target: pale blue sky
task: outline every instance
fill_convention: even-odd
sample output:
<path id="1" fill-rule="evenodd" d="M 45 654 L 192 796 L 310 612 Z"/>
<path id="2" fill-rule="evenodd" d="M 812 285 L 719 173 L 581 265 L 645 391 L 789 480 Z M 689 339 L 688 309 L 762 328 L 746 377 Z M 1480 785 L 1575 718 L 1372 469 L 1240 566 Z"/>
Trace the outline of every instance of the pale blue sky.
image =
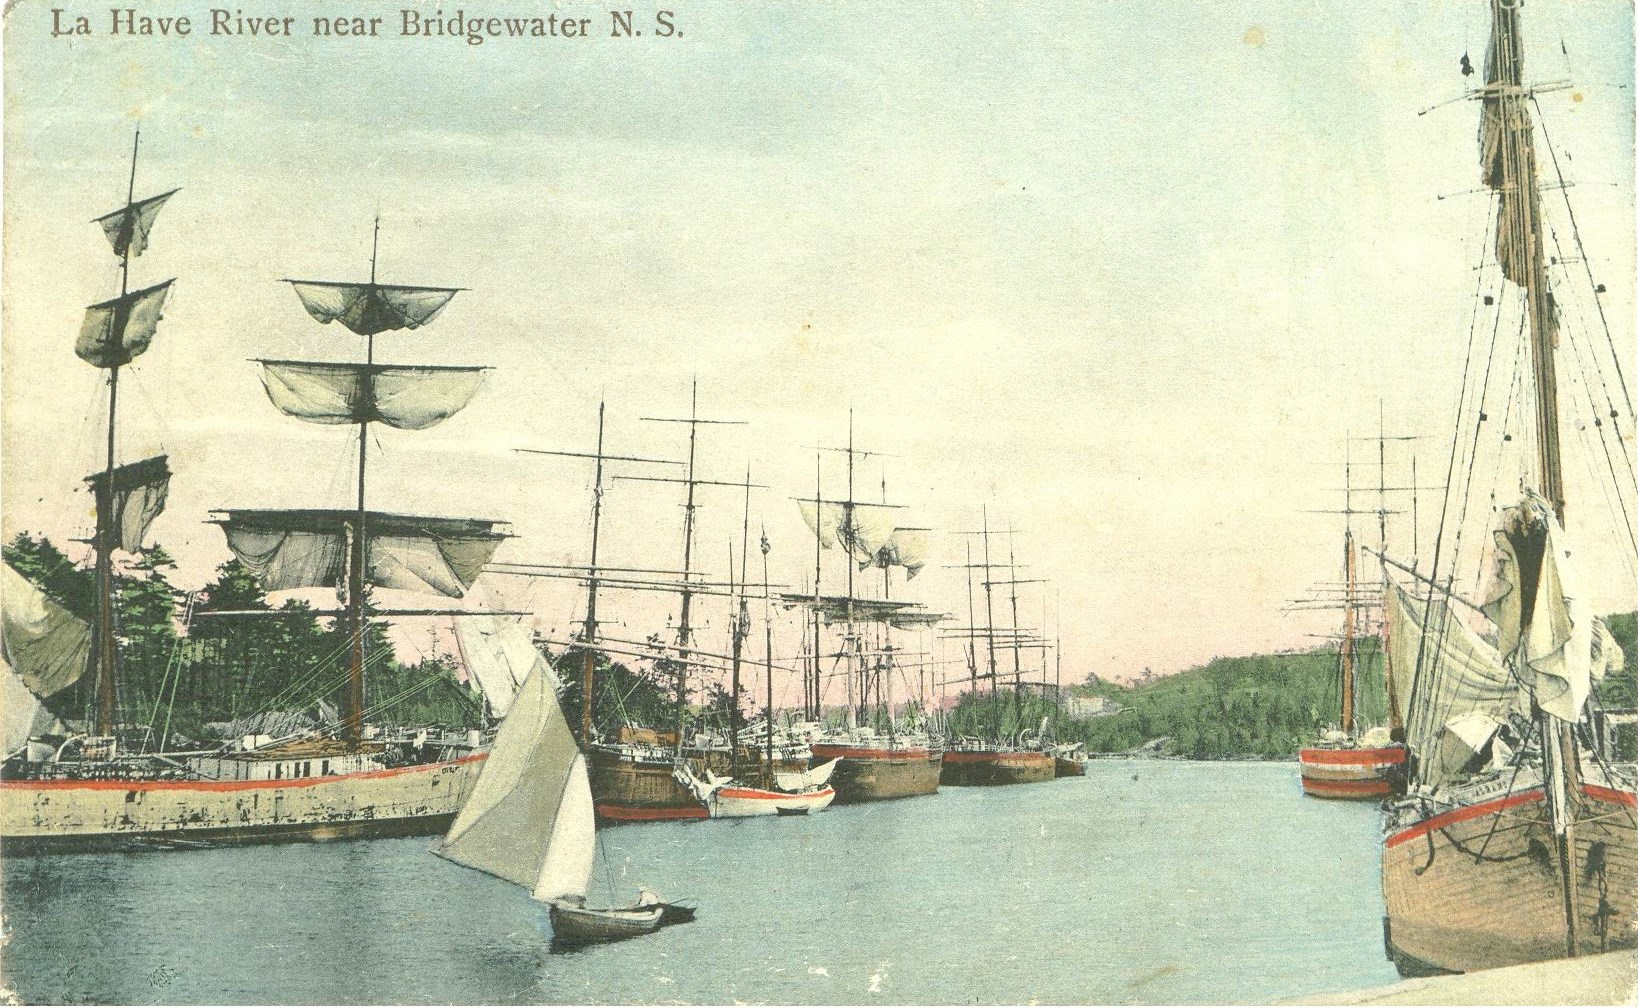
<path id="1" fill-rule="evenodd" d="M 705 413 L 752 421 L 705 446 L 709 474 L 731 479 L 750 453 L 763 483 L 776 578 L 797 581 L 812 561 L 789 496 L 810 490 L 813 441 L 843 439 L 851 405 L 860 444 L 889 452 L 889 491 L 916 524 L 972 529 L 981 504 L 1023 529 L 1017 548 L 1062 591 L 1066 672 L 1172 670 L 1214 655 L 1307 644 L 1328 618 L 1282 616 L 1281 603 L 1336 572 L 1336 526 L 1302 509 L 1334 506 L 1343 433 L 1374 430 L 1380 398 L 1401 429 L 1446 438 L 1486 209 L 1477 187 L 1476 105 L 1417 111 L 1461 94 L 1460 54 L 1483 59 L 1485 3 L 1001 4 L 675 3 L 683 39 L 489 41 L 46 38 L 50 5 L 21 0 L 6 27 L 6 526 L 69 535 L 85 524 L 83 495 L 65 510 L 61 494 L 96 466 L 95 374 L 70 353 L 80 309 L 118 282 L 92 218 L 123 198 L 132 123 L 144 123 L 138 192 L 180 186 L 136 275 L 180 278 L 161 338 L 136 370 L 123 454 L 169 449 L 178 476 L 157 533 L 195 581 L 227 555 L 206 508 L 344 503 L 344 432 L 281 420 L 265 402 L 247 356 L 356 355 L 351 336 L 312 324 L 277 277 L 363 278 L 373 213 L 383 214 L 382 278 L 471 286 L 429 330 L 380 340 L 386 360 L 496 364 L 489 387 L 465 413 L 428 434 L 385 433 L 374 498 L 379 506 L 513 519 L 512 558 L 578 559 L 585 543 L 585 475 L 571 466 L 521 460 L 510 447 L 588 445 L 598 394 L 608 394 L 614 443 L 676 455 L 675 433 L 634 417 L 682 410 L 695 372 Z M 1579 213 L 1624 347 L 1633 339 L 1632 13 L 1627 3 L 1531 1 L 1524 14 L 1531 78 L 1579 84 L 1540 98 L 1554 139 L 1572 154 Z M 613 556 L 676 563 L 675 503 L 626 485 L 609 499 Z M 702 530 L 701 554 L 721 566 L 739 506 L 719 497 Z M 928 571 L 910 593 L 949 611 L 966 607 L 956 573 Z M 574 618 L 565 592 L 532 593 L 556 628 Z M 659 615 L 622 602 L 630 637 Z M 208 4 L 153 3 L 143 9 L 203 17 Z M 1606 602 L 1629 605 L 1638 586 L 1613 579 Z M 558 13 L 604 19 L 603 8 L 564 2 Z M 103 29 L 107 5 L 84 8 Z"/>

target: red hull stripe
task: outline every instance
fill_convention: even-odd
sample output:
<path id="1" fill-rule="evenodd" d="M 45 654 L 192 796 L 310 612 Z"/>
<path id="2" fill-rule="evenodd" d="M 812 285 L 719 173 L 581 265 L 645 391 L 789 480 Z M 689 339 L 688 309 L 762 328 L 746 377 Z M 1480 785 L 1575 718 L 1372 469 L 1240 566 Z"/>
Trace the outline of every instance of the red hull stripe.
<path id="1" fill-rule="evenodd" d="M 931 757 L 931 751 L 924 748 L 892 749 L 878 749 L 822 744 L 816 744 L 811 747 L 814 757 L 821 759 L 842 758 L 856 760 L 923 759 Z"/>
<path id="2" fill-rule="evenodd" d="M 816 800 L 827 796 L 834 795 L 834 790 L 828 787 L 824 790 L 809 794 L 797 795 L 747 788 L 723 788 L 717 793 L 723 797 L 741 799 L 785 801 L 799 798 Z"/>
<path id="3" fill-rule="evenodd" d="M 1400 747 L 1386 747 L 1382 748 L 1356 749 L 1303 748 L 1299 752 L 1299 760 L 1303 763 L 1371 766 L 1380 765 L 1399 765 L 1405 762 L 1405 750 Z"/>
<path id="4" fill-rule="evenodd" d="M 1331 794 L 1355 796 L 1386 795 L 1390 790 L 1388 782 L 1384 780 L 1338 781 L 1305 778 L 1301 781 L 1304 791 L 1315 794 Z"/>
<path id="5" fill-rule="evenodd" d="M 426 772 L 481 761 L 487 758 L 488 753 L 477 753 L 447 762 L 328 776 L 274 780 L 198 781 L 174 780 L 139 781 L 111 779 L 84 780 L 68 779 L 0 781 L 0 789 L 15 790 L 57 790 L 74 789 L 142 792 L 153 791 L 185 791 L 224 792 L 263 789 L 269 790 L 313 786 L 349 781 L 382 779 L 406 774 Z"/>
<path id="6" fill-rule="evenodd" d="M 1007 753 L 947 751 L 943 756 L 946 763 L 977 763 L 990 762 L 1018 764 L 1051 763 L 1053 758 L 1050 754 L 1035 752 L 1011 752 Z"/>
<path id="7" fill-rule="evenodd" d="M 1629 792 L 1619 791 L 1595 785 L 1583 785 L 1582 791 L 1589 797 L 1608 802 L 1625 805 L 1631 807 L 1638 807 L 1638 795 Z"/>
<path id="8" fill-rule="evenodd" d="M 1479 818 L 1522 805 L 1544 800 L 1543 789 L 1537 788 L 1502 798 L 1442 813 L 1419 823 L 1388 838 L 1384 845 L 1388 847 L 1393 847 L 1425 835 L 1434 830 L 1457 823 Z"/>
<path id="9" fill-rule="evenodd" d="M 709 812 L 702 806 L 676 807 L 630 807 L 607 804 L 596 804 L 596 811 L 598 815 L 610 820 L 631 821 L 659 821 L 704 819 L 709 818 Z"/>

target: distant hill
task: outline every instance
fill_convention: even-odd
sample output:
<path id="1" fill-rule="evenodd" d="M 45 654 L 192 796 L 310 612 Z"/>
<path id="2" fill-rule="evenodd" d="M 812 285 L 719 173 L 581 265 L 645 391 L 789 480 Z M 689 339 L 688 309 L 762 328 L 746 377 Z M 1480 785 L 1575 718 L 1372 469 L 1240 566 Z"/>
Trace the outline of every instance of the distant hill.
<path id="1" fill-rule="evenodd" d="M 1121 752 L 1164 737 L 1166 754 L 1199 759 L 1293 758 L 1297 749 L 1339 722 L 1339 666 L 1336 648 L 1321 648 L 1299 653 L 1218 658 L 1204 665 L 1129 688 L 1103 681 L 1073 688 L 1076 695 L 1103 695 L 1122 705 L 1119 713 L 1058 724 L 1058 738 L 1084 739 L 1090 752 Z M 1601 704 L 1613 707 L 1638 707 L 1638 612 L 1607 616 L 1606 623 L 1625 653 L 1625 672 L 1608 677 L 1597 690 Z M 1383 724 L 1387 716 L 1379 647 L 1374 637 L 1362 640 L 1358 672 L 1361 725 Z"/>
<path id="2" fill-rule="evenodd" d="M 1204 665 L 1133 687 L 1101 682 L 1076 688 L 1076 694 L 1106 696 L 1122 705 L 1120 712 L 1059 725 L 1059 737 L 1084 738 L 1091 752 L 1121 752 L 1160 738 L 1170 739 L 1164 748 L 1169 755 L 1206 759 L 1294 757 L 1296 750 L 1339 721 L 1340 669 L 1336 648 L 1321 648 L 1299 653 L 1217 658 Z M 1379 649 L 1374 639 L 1361 640 L 1357 670 L 1362 724 L 1374 724 L 1386 718 Z"/>

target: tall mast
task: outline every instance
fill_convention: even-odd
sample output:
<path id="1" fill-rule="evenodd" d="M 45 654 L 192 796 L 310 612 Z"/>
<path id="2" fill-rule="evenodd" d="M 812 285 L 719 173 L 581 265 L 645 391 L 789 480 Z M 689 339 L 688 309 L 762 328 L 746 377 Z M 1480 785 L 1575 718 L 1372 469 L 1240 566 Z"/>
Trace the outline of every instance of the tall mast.
<path id="1" fill-rule="evenodd" d="M 855 564 L 848 545 L 856 538 L 854 510 L 854 467 L 853 412 L 850 407 L 848 421 L 846 497 L 843 503 L 843 524 L 849 543 L 843 543 L 847 560 L 845 586 L 845 640 L 853 666 L 848 675 L 850 719 L 856 719 L 859 708 L 865 703 L 864 688 L 866 676 L 863 657 L 854 622 Z M 856 676 L 859 696 L 854 696 Z"/>
<path id="2" fill-rule="evenodd" d="M 738 739 L 735 721 L 739 708 L 739 696 L 741 688 L 741 667 L 744 644 L 749 632 L 749 613 L 746 586 L 748 550 L 749 501 L 751 486 L 751 470 L 747 462 L 744 485 L 744 499 L 736 613 L 731 622 L 731 672 L 730 705 L 728 716 L 731 770 L 738 763 Z M 733 580 L 733 552 L 730 547 L 730 581 Z M 772 729 L 771 720 L 767 726 L 770 733 Z"/>
<path id="3" fill-rule="evenodd" d="M 976 652 L 976 608 L 972 573 L 974 568 L 972 561 L 971 540 L 970 536 L 965 539 L 967 593 L 969 605 L 969 615 L 966 648 L 970 677 L 970 690 L 976 694 L 977 688 L 976 684 L 978 663 Z"/>
<path id="4" fill-rule="evenodd" d="M 815 556 L 813 590 L 812 627 L 812 638 L 813 644 L 811 678 L 805 691 L 807 703 L 804 716 L 811 720 L 819 720 L 821 716 L 821 677 L 822 671 L 821 648 L 821 619 L 820 615 L 823 538 L 822 523 L 815 520 Z M 821 449 L 815 448 L 815 507 L 817 516 L 822 505 Z"/>
<path id="5" fill-rule="evenodd" d="M 1528 108 L 1530 90 L 1523 85 L 1523 53 L 1517 0 L 1491 0 L 1494 29 L 1486 83 L 1486 102 L 1494 101 L 1495 119 L 1486 121 L 1486 128 L 1500 128 L 1495 160 L 1487 164 L 1490 185 L 1497 190 L 1502 209 L 1498 215 L 1497 232 L 1506 231 L 1507 249 L 1498 246 L 1504 276 L 1524 288 L 1534 382 L 1536 443 L 1540 491 L 1563 524 L 1565 507 L 1560 450 L 1555 358 L 1556 320 L 1547 280 L 1531 117 Z M 1579 758 L 1574 737 L 1561 720 L 1538 710 L 1543 753 L 1545 784 L 1558 853 L 1567 956 L 1578 955 L 1576 897 L 1577 863 L 1572 795 L 1577 788 Z"/>
<path id="6" fill-rule="evenodd" d="M 986 605 L 986 635 L 989 679 L 991 683 L 991 712 L 994 720 L 993 735 L 996 742 L 1000 742 L 1000 716 L 997 697 L 997 671 L 995 649 L 993 603 L 993 594 L 990 575 L 991 567 L 987 518 L 987 504 L 981 510 L 982 525 L 983 561 L 984 578 L 983 583 Z"/>
<path id="7" fill-rule="evenodd" d="M 120 368 L 117 364 L 109 369 L 105 478 L 100 485 L 96 498 L 95 566 L 98 594 L 98 677 L 96 683 L 96 734 L 110 737 L 114 730 L 118 660 L 112 555 L 117 534 L 113 525 L 118 385 Z M 134 134 L 126 204 L 128 215 L 134 200 L 134 184 L 140 140 L 140 126 Z M 121 254 L 121 298 L 129 293 L 130 251 L 131 242 L 127 240 Z"/>
<path id="8" fill-rule="evenodd" d="M 598 411 L 598 428 L 595 452 L 591 538 L 587 587 L 587 606 L 582 638 L 586 646 L 582 656 L 582 682 L 581 745 L 591 745 L 593 726 L 593 690 L 595 670 L 595 653 L 593 649 L 598 627 L 596 612 L 598 584 L 598 559 L 603 478 L 605 416 L 606 402 L 600 399 Z"/>
<path id="9" fill-rule="evenodd" d="M 355 748 L 362 742 L 363 732 L 365 642 L 367 623 L 364 594 L 364 577 L 367 563 L 366 494 L 367 449 L 370 417 L 366 411 L 359 416 L 356 511 L 350 532 L 347 571 L 347 605 L 350 627 L 350 661 L 343 729 L 344 740 Z M 378 214 L 373 227 L 369 287 L 376 285 L 380 222 Z M 367 401 L 373 401 L 373 376 L 367 370 L 361 377 Z M 366 365 L 373 365 L 374 333 L 366 334 Z"/>
<path id="10" fill-rule="evenodd" d="M 1341 672 L 1341 729 L 1349 738 L 1356 737 L 1355 698 L 1355 606 L 1354 600 L 1356 581 L 1354 537 L 1351 528 L 1345 530 L 1345 553 L 1344 562 L 1345 578 L 1344 625 L 1340 656 Z"/>
<path id="11" fill-rule="evenodd" d="M 692 558 L 696 514 L 695 491 L 699 485 L 738 486 L 742 484 L 696 478 L 697 442 L 698 427 L 703 424 L 738 425 L 741 421 L 699 418 L 697 407 L 697 378 L 691 385 L 691 410 L 688 418 L 642 417 L 646 421 L 684 423 L 689 426 L 689 446 L 684 478 L 624 476 L 618 478 L 662 482 L 683 482 L 686 486 L 684 511 L 682 579 L 678 588 L 681 600 L 677 637 L 678 663 L 675 677 L 674 726 L 675 730 L 674 755 L 681 758 L 686 707 L 688 660 L 692 652 L 693 629 L 691 615 L 694 596 Z"/>
<path id="12" fill-rule="evenodd" d="M 765 632 L 764 637 L 764 664 L 766 697 L 765 720 L 766 731 L 763 770 L 763 785 L 766 790 L 772 788 L 774 763 L 773 752 L 774 713 L 773 696 L 772 636 L 769 590 L 768 557 L 771 547 L 764 527 L 761 531 L 760 546 L 763 559 L 763 616 Z"/>
<path id="13" fill-rule="evenodd" d="M 1351 440 L 1345 450 L 1345 509 L 1344 561 L 1343 634 L 1339 652 L 1340 674 L 1339 688 L 1340 696 L 1340 729 L 1351 739 L 1355 734 L 1355 671 L 1354 667 L 1355 595 L 1354 539 L 1352 529 Z M 1385 508 L 1379 506 L 1379 515 L 1385 516 Z"/>
<path id="14" fill-rule="evenodd" d="M 601 505 L 605 491 L 604 470 L 606 462 L 630 462 L 663 465 L 681 465 L 675 461 L 643 457 L 607 454 L 604 450 L 606 401 L 599 400 L 596 445 L 593 453 L 525 448 L 516 450 L 522 453 L 594 460 L 589 563 L 585 580 L 587 588 L 586 614 L 580 637 L 583 644 L 582 665 L 581 744 L 589 746 L 593 735 L 593 698 L 595 679 L 596 645 L 599 623 L 597 615 L 598 594 L 602 579 L 599 559 Z"/>
<path id="15" fill-rule="evenodd" d="M 689 444 L 686 465 L 686 489 L 685 496 L 683 572 L 677 641 L 680 659 L 677 668 L 674 725 L 675 732 L 674 755 L 681 757 L 686 703 L 688 648 L 692 640 L 691 611 L 693 594 L 690 585 L 695 518 L 695 472 L 697 437 L 697 377 L 691 385 L 691 410 L 689 428 Z"/>

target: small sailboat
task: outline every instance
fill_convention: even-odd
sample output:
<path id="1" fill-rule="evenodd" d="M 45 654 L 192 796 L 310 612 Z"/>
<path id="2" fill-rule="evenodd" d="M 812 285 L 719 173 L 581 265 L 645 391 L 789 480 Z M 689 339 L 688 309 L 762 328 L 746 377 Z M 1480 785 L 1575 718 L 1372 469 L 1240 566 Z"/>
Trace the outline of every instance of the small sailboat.
<path id="1" fill-rule="evenodd" d="M 587 897 L 595 865 L 595 815 L 586 762 L 569 729 L 557 699 L 557 679 L 538 651 L 500 726 L 485 768 L 435 853 L 454 862 L 521 885 L 549 907 L 555 948 L 627 939 L 694 918 L 694 908 L 667 903 L 651 890 L 641 889 L 636 900 L 627 906 L 599 907 L 588 905 Z M 527 641 L 527 634 L 514 624 L 498 631 Z"/>

